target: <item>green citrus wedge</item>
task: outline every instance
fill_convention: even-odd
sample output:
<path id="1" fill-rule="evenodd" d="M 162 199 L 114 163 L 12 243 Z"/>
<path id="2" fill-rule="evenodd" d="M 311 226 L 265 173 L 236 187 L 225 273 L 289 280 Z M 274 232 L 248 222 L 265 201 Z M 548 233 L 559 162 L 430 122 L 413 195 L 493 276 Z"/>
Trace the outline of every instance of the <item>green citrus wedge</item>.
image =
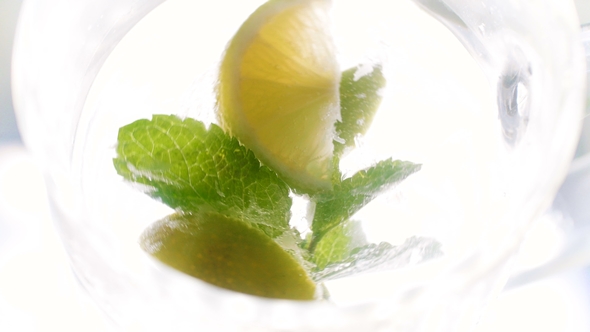
<path id="1" fill-rule="evenodd" d="M 221 63 L 217 94 L 219 120 L 223 128 L 254 152 L 261 161 L 281 175 L 293 187 L 308 193 L 330 188 L 333 152 L 334 124 L 340 116 L 339 94 L 340 70 L 335 60 L 335 48 L 330 31 L 329 16 L 331 0 L 271 0 L 260 7 L 245 21 L 228 45 Z"/>
<path id="2" fill-rule="evenodd" d="M 155 223 L 143 233 L 140 242 L 143 249 L 164 263 L 185 273 L 217 286 L 248 294 L 271 298 L 302 300 L 314 300 L 316 286 L 307 273 L 297 260 L 261 231 L 244 222 L 214 213 L 197 215 L 184 215 L 176 214 Z"/>

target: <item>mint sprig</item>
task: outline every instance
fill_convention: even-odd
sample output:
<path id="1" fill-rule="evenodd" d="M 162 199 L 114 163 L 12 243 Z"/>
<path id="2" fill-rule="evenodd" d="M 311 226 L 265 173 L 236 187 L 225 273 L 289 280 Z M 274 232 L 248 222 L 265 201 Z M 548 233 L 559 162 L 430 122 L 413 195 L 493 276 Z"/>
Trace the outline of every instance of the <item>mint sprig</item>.
<path id="1" fill-rule="evenodd" d="M 312 224 L 313 237 L 309 249 L 313 251 L 319 240 L 332 228 L 339 225 L 347 220 L 382 192 L 405 179 L 410 175 L 419 170 L 421 166 L 410 162 L 388 159 L 377 163 L 376 165 L 366 170 L 359 171 L 351 177 L 334 184 L 334 190 L 320 193 L 310 197 L 315 204 L 314 218 Z"/>
<path id="2" fill-rule="evenodd" d="M 127 180 L 145 186 L 146 193 L 175 209 L 185 212 L 216 212 L 255 224 L 269 236 L 275 238 L 289 229 L 290 209 L 292 201 L 289 195 L 290 188 L 271 170 L 261 164 L 251 151 L 240 145 L 238 141 L 224 133 L 221 128 L 213 124 L 207 130 L 202 122 L 189 118 L 181 119 L 172 115 L 154 115 L 152 120 L 142 119 L 121 128 L 118 137 L 117 156 L 113 161 L 117 172 Z"/>
<path id="3" fill-rule="evenodd" d="M 399 246 L 394 246 L 386 242 L 382 242 L 378 244 L 373 243 L 358 247 L 350 251 L 342 260 L 332 262 L 319 271 L 314 271 L 313 278 L 318 282 L 335 279 L 362 273 L 381 271 L 415 265 L 441 256 L 442 254 L 441 244 L 437 241 L 431 238 L 419 237 L 411 237 Z"/>
<path id="4" fill-rule="evenodd" d="M 355 137 L 366 133 L 370 126 L 382 100 L 381 90 L 386 86 L 386 80 L 383 75 L 381 65 L 376 65 L 368 69 L 365 67 L 354 67 L 344 71 L 341 77 L 340 88 L 341 120 L 336 122 L 335 127 L 339 139 L 334 142 L 335 154 L 338 158 L 347 147 L 353 147 L 355 144 Z M 369 71 L 364 75 L 360 75 L 363 69 Z"/>
<path id="5" fill-rule="evenodd" d="M 313 254 L 313 262 L 315 265 L 315 270 L 320 271 L 330 264 L 342 261 L 348 258 L 354 249 L 368 244 L 360 223 L 355 220 L 347 220 L 328 231 L 316 247 Z"/>
<path id="6" fill-rule="evenodd" d="M 319 282 L 357 274 L 410 266 L 441 256 L 442 252 L 440 243 L 431 238 L 421 237 L 411 237 L 399 246 L 394 246 L 386 242 L 382 242 L 378 244 L 368 242 L 358 221 L 354 220 L 347 220 L 328 231 L 315 248 L 313 255 L 313 261 L 315 265 L 311 272 L 313 279 Z"/>
<path id="7" fill-rule="evenodd" d="M 160 222 L 156 228 L 152 227 L 150 238 L 165 243 L 169 240 L 179 245 L 172 237 L 181 234 L 182 241 L 193 243 L 192 237 L 203 239 L 200 228 L 193 224 L 193 216 L 219 216 L 218 220 L 231 220 L 253 226 L 260 230 L 294 258 L 297 263 L 318 282 L 370 270 L 407 265 L 408 255 L 417 255 L 425 260 L 440 255 L 438 244 L 435 240 L 413 238 L 397 248 L 388 243 L 372 244 L 367 242 L 359 222 L 351 220 L 354 214 L 380 194 L 419 170 L 421 166 L 410 162 L 390 159 L 384 160 L 343 180 L 339 167 L 339 162 L 346 149 L 354 147 L 356 138 L 366 133 L 381 101 L 380 90 L 386 85 L 380 65 L 376 65 L 365 75 L 359 76 L 356 67 L 343 72 L 340 86 L 342 119 L 334 125 L 336 132 L 332 189 L 308 195 L 313 209 L 311 224 L 312 235 L 305 241 L 300 240 L 298 231 L 290 227 L 291 192 L 296 192 L 271 169 L 261 164 L 252 152 L 213 123 L 208 129 L 199 121 L 191 118 L 181 119 L 173 115 L 154 115 L 151 120 L 141 119 L 119 129 L 117 155 L 113 160 L 116 171 L 128 181 L 138 184 L 148 195 L 165 203 L 179 212 L 176 216 L 185 216 L 182 226 L 191 232 L 168 231 L 169 224 Z M 185 249 L 168 251 L 175 254 L 174 262 L 168 258 L 161 258 L 167 263 L 193 275 L 201 275 L 191 269 L 191 258 L 176 257 Z M 173 215 L 170 220 L 181 220 Z M 215 241 L 223 241 L 222 235 Z"/>

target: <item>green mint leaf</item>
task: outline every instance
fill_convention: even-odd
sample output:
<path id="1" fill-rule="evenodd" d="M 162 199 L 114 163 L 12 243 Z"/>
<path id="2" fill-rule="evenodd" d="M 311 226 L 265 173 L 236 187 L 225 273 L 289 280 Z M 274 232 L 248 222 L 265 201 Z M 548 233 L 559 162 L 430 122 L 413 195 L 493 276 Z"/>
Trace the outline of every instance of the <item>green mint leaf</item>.
<path id="1" fill-rule="evenodd" d="M 310 247 L 312 251 L 321 237 L 330 229 L 349 219 L 355 213 L 372 200 L 380 193 L 403 180 L 415 172 L 419 170 L 421 166 L 410 162 L 389 159 L 381 161 L 374 166 L 366 170 L 359 171 L 351 177 L 343 180 L 335 184 L 333 190 L 328 192 L 324 192 L 311 196 L 312 202 L 315 202 L 315 207 L 314 218 L 312 224 L 312 229 L 314 238 L 311 242 Z"/>
<path id="2" fill-rule="evenodd" d="M 327 265 L 343 261 L 350 256 L 353 249 L 363 246 L 368 244 L 368 243 L 361 227 L 360 222 L 353 220 L 349 220 L 334 227 L 327 232 L 318 243 L 314 251 L 312 260 L 316 266 L 315 270 L 323 270 Z"/>
<path id="3" fill-rule="evenodd" d="M 292 202 L 289 196 L 289 187 L 272 171 L 261 164 L 251 151 L 240 145 L 237 140 L 225 134 L 220 127 L 214 124 L 207 130 L 202 122 L 188 118 L 183 120 L 173 115 L 154 115 L 152 120 L 142 119 L 119 129 L 117 155 L 113 162 L 117 172 L 127 180 L 143 185 L 149 195 L 160 200 L 171 207 L 186 212 L 213 211 L 253 223 L 273 239 L 289 229 L 290 208 Z"/>
<path id="4" fill-rule="evenodd" d="M 144 231 L 140 239 L 141 248 L 162 262 L 187 274 L 220 287 L 249 294 L 273 298 L 308 300 L 314 299 L 316 287 L 308 273 L 298 261 L 259 229 L 246 222 L 215 213 L 198 213 L 196 214 L 174 214 L 156 222 Z"/>
<path id="5" fill-rule="evenodd" d="M 346 70 L 342 74 L 340 87 L 341 120 L 335 124 L 336 133 L 340 139 L 334 142 L 335 146 L 335 153 L 338 157 L 346 147 L 354 146 L 355 142 L 355 136 L 365 134 L 372 122 L 374 116 L 381 102 L 382 98 L 379 91 L 386 86 L 386 80 L 382 72 L 380 64 L 373 67 L 371 72 L 361 76 L 359 74 L 363 67 L 357 67 Z"/>
<path id="6" fill-rule="evenodd" d="M 441 244 L 432 238 L 412 237 L 399 246 L 393 246 L 385 241 L 378 244 L 370 244 L 352 250 L 349 256 L 339 262 L 330 264 L 323 269 L 314 273 L 313 278 L 317 282 L 340 278 L 361 273 L 389 270 L 414 265 L 442 256 Z"/>

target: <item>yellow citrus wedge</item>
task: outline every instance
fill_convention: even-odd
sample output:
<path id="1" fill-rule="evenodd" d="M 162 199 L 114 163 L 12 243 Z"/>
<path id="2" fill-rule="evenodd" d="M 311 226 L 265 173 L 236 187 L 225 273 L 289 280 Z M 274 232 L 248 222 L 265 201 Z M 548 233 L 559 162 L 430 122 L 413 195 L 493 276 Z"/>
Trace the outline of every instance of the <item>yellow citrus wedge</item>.
<path id="1" fill-rule="evenodd" d="M 334 123 L 340 116 L 339 94 L 340 70 L 335 58 L 335 48 L 330 31 L 329 14 L 331 0 L 271 0 L 260 7 L 247 19 L 230 42 L 221 63 L 217 94 L 219 120 L 223 128 L 251 150 L 265 164 L 273 169 L 292 186 L 305 192 L 313 192 L 330 188 L 331 165 L 333 156 Z"/>

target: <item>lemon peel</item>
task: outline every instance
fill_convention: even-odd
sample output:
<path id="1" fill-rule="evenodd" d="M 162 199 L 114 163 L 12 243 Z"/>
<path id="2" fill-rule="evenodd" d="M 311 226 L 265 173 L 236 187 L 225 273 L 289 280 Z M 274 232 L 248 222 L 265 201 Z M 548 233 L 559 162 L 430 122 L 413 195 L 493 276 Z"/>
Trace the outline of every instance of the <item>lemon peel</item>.
<path id="1" fill-rule="evenodd" d="M 330 33 L 329 14 L 331 0 L 271 0 L 257 9 L 244 23 L 229 43 L 221 63 L 217 93 L 217 104 L 220 125 L 229 133 L 239 139 L 241 143 L 254 152 L 258 159 L 281 175 L 292 187 L 307 193 L 311 193 L 331 188 L 334 129 L 334 124 L 340 117 L 339 85 L 341 73 L 335 58 L 335 47 Z"/>

